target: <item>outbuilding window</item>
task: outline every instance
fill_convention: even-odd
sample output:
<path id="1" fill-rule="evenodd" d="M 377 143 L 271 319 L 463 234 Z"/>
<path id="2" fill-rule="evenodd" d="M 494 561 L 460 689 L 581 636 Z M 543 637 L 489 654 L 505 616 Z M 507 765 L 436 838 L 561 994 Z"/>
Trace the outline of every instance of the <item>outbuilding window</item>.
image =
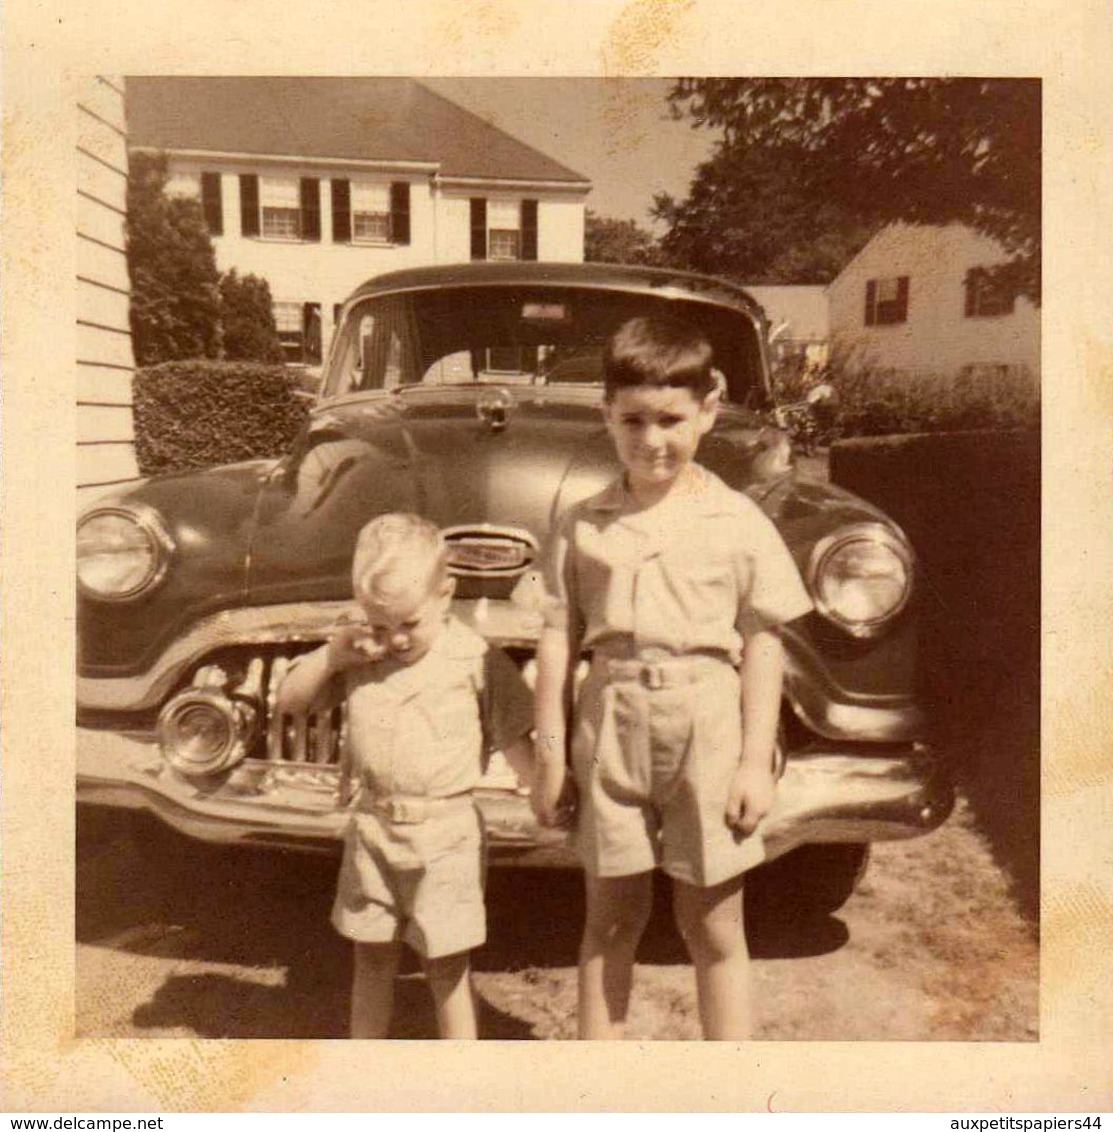
<path id="1" fill-rule="evenodd" d="M 964 312 L 966 317 L 992 317 L 1011 314 L 1015 307 L 1016 291 L 989 268 L 979 267 L 968 271 L 965 280 L 965 308 Z"/>
<path id="2" fill-rule="evenodd" d="M 907 321 L 909 301 L 909 276 L 900 276 L 867 280 L 865 304 L 865 326 L 898 324 Z"/>

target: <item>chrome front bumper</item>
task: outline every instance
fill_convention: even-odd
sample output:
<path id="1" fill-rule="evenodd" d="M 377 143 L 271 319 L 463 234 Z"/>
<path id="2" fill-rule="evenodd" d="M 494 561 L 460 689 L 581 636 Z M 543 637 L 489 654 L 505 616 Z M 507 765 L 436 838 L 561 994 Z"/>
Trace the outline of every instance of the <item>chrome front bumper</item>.
<path id="1" fill-rule="evenodd" d="M 347 822 L 347 812 L 336 805 L 337 775 L 336 767 L 247 761 L 210 790 L 177 775 L 164 763 L 152 736 L 79 728 L 77 734 L 77 801 L 82 803 L 147 809 L 183 834 L 209 841 L 316 849 L 336 849 Z M 762 827 L 768 861 L 808 842 L 865 842 L 913 837 L 931 831 L 947 817 L 953 804 L 953 789 L 945 769 L 929 749 L 917 743 L 890 748 L 868 755 L 827 743 L 791 757 L 779 785 L 775 805 Z M 540 829 L 533 821 L 526 796 L 509 785 L 485 784 L 476 795 L 487 826 L 493 860 L 522 865 L 567 865 L 574 862 L 562 834 Z"/>

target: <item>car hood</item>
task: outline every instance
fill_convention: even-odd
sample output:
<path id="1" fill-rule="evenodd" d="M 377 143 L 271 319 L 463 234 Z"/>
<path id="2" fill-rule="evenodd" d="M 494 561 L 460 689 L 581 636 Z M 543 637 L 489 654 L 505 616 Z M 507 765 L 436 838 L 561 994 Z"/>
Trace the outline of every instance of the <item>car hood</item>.
<path id="1" fill-rule="evenodd" d="M 143 669 L 190 624 L 207 615 L 237 606 L 350 598 L 350 564 L 357 532 L 372 516 L 393 510 L 416 511 L 443 528 L 511 527 L 539 547 L 557 515 L 610 482 L 619 470 L 600 418 L 598 389 L 507 389 L 505 426 L 478 411 L 497 391 L 474 387 L 418 390 L 353 398 L 317 409 L 289 456 L 277 462 L 259 461 L 146 481 L 121 494 L 120 501 L 154 507 L 166 520 L 177 550 L 164 584 L 137 604 L 80 603 L 82 667 L 89 674 L 119 674 Z M 700 461 L 734 487 L 748 492 L 772 515 L 803 570 L 813 542 L 840 524 L 884 516 L 860 500 L 828 485 L 795 480 L 784 435 L 753 415 L 727 408 L 700 448 Z M 461 598 L 509 596 L 515 577 L 461 577 L 456 591 Z"/>

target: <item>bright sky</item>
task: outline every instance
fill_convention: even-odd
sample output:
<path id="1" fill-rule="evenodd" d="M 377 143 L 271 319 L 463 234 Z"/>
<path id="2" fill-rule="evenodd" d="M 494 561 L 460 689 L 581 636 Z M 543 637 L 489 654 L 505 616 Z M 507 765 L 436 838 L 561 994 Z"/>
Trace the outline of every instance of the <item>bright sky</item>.
<path id="1" fill-rule="evenodd" d="M 586 207 L 601 215 L 650 224 L 649 210 L 654 193 L 665 191 L 682 199 L 685 195 L 697 164 L 708 157 L 717 133 L 693 129 L 688 120 L 671 121 L 666 96 L 672 82 L 668 79 L 610 78 L 421 78 L 423 83 L 594 182 Z"/>

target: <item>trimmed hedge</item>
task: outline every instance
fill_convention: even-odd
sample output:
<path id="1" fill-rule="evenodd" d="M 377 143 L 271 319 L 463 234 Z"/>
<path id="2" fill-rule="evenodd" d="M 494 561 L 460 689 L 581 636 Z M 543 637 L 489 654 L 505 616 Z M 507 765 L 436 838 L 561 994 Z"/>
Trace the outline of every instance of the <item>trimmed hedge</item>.
<path id="1" fill-rule="evenodd" d="M 277 457 L 286 452 L 307 418 L 308 403 L 294 394 L 299 386 L 295 374 L 285 367 L 253 363 L 194 360 L 169 362 L 137 371 L 133 385 L 137 457 L 141 475 L 188 471 L 255 458 Z"/>
<path id="2" fill-rule="evenodd" d="M 1040 393 L 1038 381 L 1028 374 L 1009 373 L 962 376 L 955 374 L 908 374 L 889 371 L 844 369 L 836 365 L 826 370 L 800 370 L 774 374 L 774 390 L 778 404 L 802 401 L 811 387 L 824 382 L 835 387 L 836 402 L 820 414 L 818 442 L 826 445 L 840 438 L 981 430 L 1038 430 L 1040 421 Z"/>
<path id="3" fill-rule="evenodd" d="M 964 789 L 1029 913 L 1038 908 L 1041 548 L 1040 445 L 1038 432 L 977 432 L 853 439 L 831 445 L 830 479 L 878 505 L 905 529 L 919 557 L 921 603 L 920 688 L 937 741 L 949 755 Z"/>

